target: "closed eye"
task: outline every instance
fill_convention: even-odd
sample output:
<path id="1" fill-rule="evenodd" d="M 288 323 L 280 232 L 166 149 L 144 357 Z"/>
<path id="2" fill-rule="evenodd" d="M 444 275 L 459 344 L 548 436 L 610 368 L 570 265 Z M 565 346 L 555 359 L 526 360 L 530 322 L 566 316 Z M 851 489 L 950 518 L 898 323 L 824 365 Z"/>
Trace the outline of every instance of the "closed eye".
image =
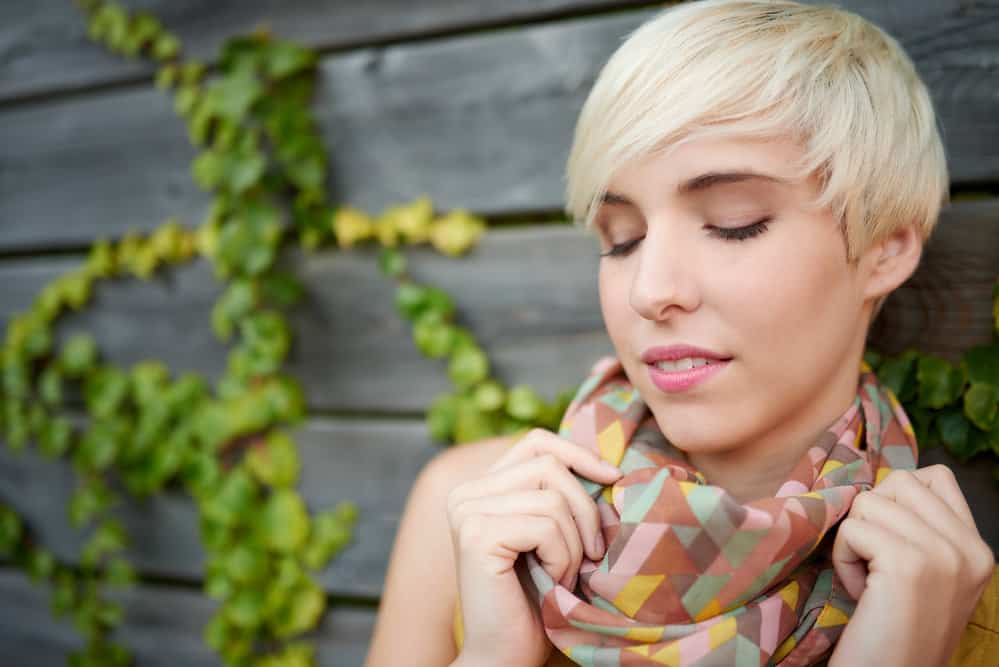
<path id="1" fill-rule="evenodd" d="M 730 228 L 706 226 L 711 236 L 730 241 L 743 241 L 754 237 L 766 232 L 768 228 L 767 224 L 771 221 L 772 217 L 768 216 L 752 224 L 740 227 Z M 633 249 L 645 236 L 641 236 L 621 243 L 612 245 L 608 251 L 601 253 L 599 257 L 618 257 L 628 255 Z"/>

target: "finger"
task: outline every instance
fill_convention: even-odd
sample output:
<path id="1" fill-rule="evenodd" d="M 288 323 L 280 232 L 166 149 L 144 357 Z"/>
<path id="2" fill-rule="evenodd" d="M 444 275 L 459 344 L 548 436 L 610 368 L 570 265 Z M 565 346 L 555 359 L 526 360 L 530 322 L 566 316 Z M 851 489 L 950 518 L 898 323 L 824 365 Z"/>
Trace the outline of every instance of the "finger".
<path id="1" fill-rule="evenodd" d="M 460 556 L 458 560 L 460 567 L 477 559 L 488 574 L 501 574 L 513 569 L 519 553 L 535 552 L 543 568 L 555 581 L 568 583 L 574 573 L 569 571 L 571 561 L 569 551 L 557 522 L 549 516 L 515 515 L 479 515 L 476 521 L 467 521 L 459 537 Z"/>
<path id="2" fill-rule="evenodd" d="M 621 477 L 623 473 L 617 467 L 601 458 L 597 452 L 562 438 L 544 429 L 537 428 L 531 430 L 508 450 L 489 468 L 489 472 L 500 470 L 549 453 L 562 461 L 564 465 L 591 480 L 601 482 L 611 482 Z"/>
<path id="3" fill-rule="evenodd" d="M 950 509 L 969 527 L 978 532 L 974 517 L 952 470 L 941 463 L 915 470 L 912 473 L 936 495 L 943 500 Z"/>
<path id="4" fill-rule="evenodd" d="M 591 559 L 597 560 L 602 554 L 602 541 L 599 515 L 595 503 L 579 482 L 553 454 L 545 454 L 520 464 L 499 470 L 490 475 L 464 483 L 454 488 L 449 495 L 448 502 L 449 508 L 475 497 L 496 496 L 518 491 L 549 488 L 557 490 L 564 495 Z"/>
<path id="5" fill-rule="evenodd" d="M 883 563 L 902 563 L 913 552 L 914 547 L 899 536 L 884 528 L 861 519 L 848 516 L 839 524 L 831 555 L 834 568 L 849 593 L 855 600 L 859 600 L 866 586 L 867 577 L 878 568 L 884 567 Z"/>
<path id="6" fill-rule="evenodd" d="M 953 544 L 960 545 L 978 534 L 974 521 L 952 474 L 946 466 L 939 466 L 939 470 L 926 469 L 913 471 L 901 470 L 893 471 L 879 484 L 874 487 L 870 492 L 892 500 L 908 508 L 923 518 L 925 522 L 939 531 Z"/>
<path id="7" fill-rule="evenodd" d="M 569 574 L 578 572 L 582 559 L 583 553 L 582 537 L 571 515 L 570 508 L 560 492 L 550 489 L 511 493 L 500 496 L 483 497 L 466 501 L 457 508 L 454 517 L 456 530 L 460 531 L 466 521 L 478 521 L 482 515 L 499 516 L 521 516 L 526 515 L 551 517 L 557 521 L 570 554 Z"/>
<path id="8" fill-rule="evenodd" d="M 872 491 L 866 491 L 859 494 L 853 501 L 848 516 L 860 519 L 890 531 L 912 544 L 924 552 L 936 554 L 939 560 L 952 560 L 957 558 L 959 554 L 954 538 L 949 535 L 953 530 L 940 531 L 938 526 L 932 525 L 910 508 L 885 495 L 877 494 Z M 950 521 L 958 521 L 952 517 Z"/>

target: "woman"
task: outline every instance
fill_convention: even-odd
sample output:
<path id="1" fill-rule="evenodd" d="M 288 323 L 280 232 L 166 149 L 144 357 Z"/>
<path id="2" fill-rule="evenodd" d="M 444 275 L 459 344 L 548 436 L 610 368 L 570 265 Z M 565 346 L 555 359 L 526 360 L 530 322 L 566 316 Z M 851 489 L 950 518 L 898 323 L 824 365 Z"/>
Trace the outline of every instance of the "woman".
<path id="1" fill-rule="evenodd" d="M 599 239 L 599 301 L 616 357 L 597 361 L 567 411 L 558 434 L 542 430 L 453 448 L 437 456 L 418 476 L 400 525 L 367 665 L 814 665 L 927 665 L 999 663 L 999 590 L 993 582 L 994 556 L 980 536 L 953 474 L 944 465 L 918 469 L 913 431 L 900 405 L 861 361 L 868 327 L 885 297 L 912 274 L 949 191 L 945 159 L 929 96 L 899 45 L 881 30 L 850 12 L 786 1 L 712 0 L 672 6 L 634 32 L 606 64 L 581 112 L 568 165 L 567 208 Z"/>

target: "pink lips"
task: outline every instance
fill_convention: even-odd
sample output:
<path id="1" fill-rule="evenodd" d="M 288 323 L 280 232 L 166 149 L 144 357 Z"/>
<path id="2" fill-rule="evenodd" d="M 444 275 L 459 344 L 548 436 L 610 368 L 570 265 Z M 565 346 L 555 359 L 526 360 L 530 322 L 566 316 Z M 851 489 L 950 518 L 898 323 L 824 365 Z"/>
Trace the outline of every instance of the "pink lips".
<path id="1" fill-rule="evenodd" d="M 647 364 L 651 382 L 664 392 L 678 392 L 686 390 L 704 381 L 718 373 L 727 366 L 731 358 L 711 350 L 684 344 L 679 344 L 666 347 L 656 347 L 645 350 L 640 359 Z M 708 364 L 686 370 L 672 371 L 663 370 L 655 366 L 656 362 L 663 360 L 674 361 L 678 359 L 696 357 L 713 360 Z"/>

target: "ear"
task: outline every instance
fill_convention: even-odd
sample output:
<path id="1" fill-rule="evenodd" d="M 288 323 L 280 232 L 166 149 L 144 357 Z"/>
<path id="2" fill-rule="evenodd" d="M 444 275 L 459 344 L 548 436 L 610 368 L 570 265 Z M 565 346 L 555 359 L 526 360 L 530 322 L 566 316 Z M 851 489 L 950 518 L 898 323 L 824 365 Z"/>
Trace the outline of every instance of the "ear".
<path id="1" fill-rule="evenodd" d="M 871 245 L 864 253 L 861 259 L 861 265 L 865 267 L 864 299 L 875 299 L 887 295 L 907 280 L 916 270 L 922 254 L 923 241 L 915 225 L 904 225 L 883 239 Z"/>

